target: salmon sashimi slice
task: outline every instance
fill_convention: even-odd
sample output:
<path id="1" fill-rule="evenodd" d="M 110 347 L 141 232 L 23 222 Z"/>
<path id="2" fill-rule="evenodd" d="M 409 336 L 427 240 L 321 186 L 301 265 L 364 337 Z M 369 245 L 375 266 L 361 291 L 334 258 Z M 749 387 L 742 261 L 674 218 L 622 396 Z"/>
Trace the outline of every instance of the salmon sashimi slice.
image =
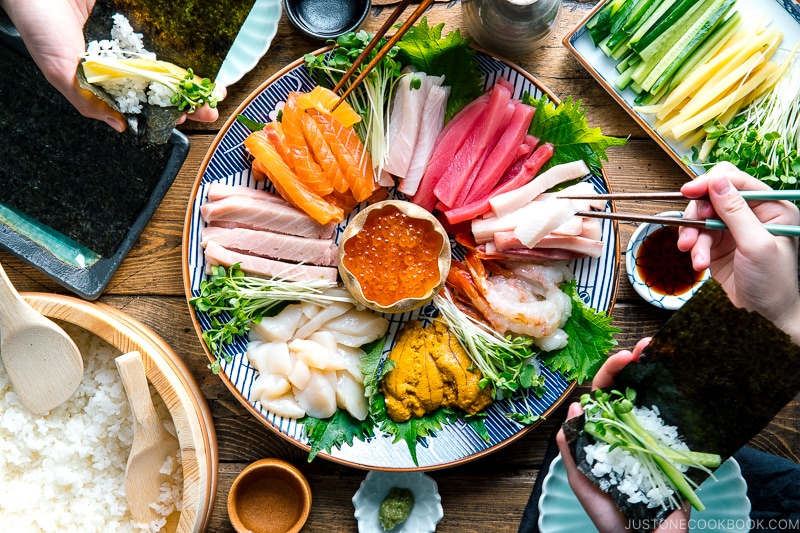
<path id="1" fill-rule="evenodd" d="M 260 161 L 273 184 L 282 196 L 295 206 L 305 212 L 315 220 L 322 224 L 333 222 L 339 223 L 345 218 L 343 209 L 330 203 L 306 186 L 283 160 L 269 141 L 263 135 L 251 134 L 244 141 L 245 146 L 256 160 Z"/>
<path id="2" fill-rule="evenodd" d="M 334 189 L 322 167 L 315 159 L 303 131 L 302 118 L 305 113 L 297 104 L 297 98 L 300 93 L 292 92 L 288 95 L 283 111 L 282 128 L 286 145 L 291 153 L 295 172 L 300 180 L 312 191 L 320 196 L 324 196 L 331 193 Z"/>
<path id="3" fill-rule="evenodd" d="M 281 122 L 273 121 L 266 124 L 264 128 L 261 130 L 261 134 L 266 136 L 266 137 L 287 165 L 294 171 L 295 168 L 293 156 L 285 137 Z"/>
<path id="4" fill-rule="evenodd" d="M 336 157 L 343 172 L 352 194 L 358 202 L 362 202 L 371 196 L 378 186 L 375 181 L 370 157 L 359 137 L 352 127 L 346 127 L 339 123 L 331 117 L 315 110 L 309 110 L 309 114 L 317 123 L 325 139 Z"/>
<path id="5" fill-rule="evenodd" d="M 318 85 L 311 91 L 307 93 L 303 93 L 298 96 L 297 102 L 301 109 L 305 110 L 314 109 L 328 116 L 330 116 L 345 127 L 349 127 L 361 120 L 361 116 L 345 101 L 341 102 L 336 109 L 330 111 L 340 100 L 339 96 L 331 90 Z"/>
<path id="6" fill-rule="evenodd" d="M 309 114 L 305 113 L 302 116 L 302 124 L 304 136 L 313 155 L 325 174 L 328 181 L 336 192 L 341 193 L 348 191 L 349 187 L 344 174 L 341 169 L 337 159 L 323 135 L 316 121 Z"/>

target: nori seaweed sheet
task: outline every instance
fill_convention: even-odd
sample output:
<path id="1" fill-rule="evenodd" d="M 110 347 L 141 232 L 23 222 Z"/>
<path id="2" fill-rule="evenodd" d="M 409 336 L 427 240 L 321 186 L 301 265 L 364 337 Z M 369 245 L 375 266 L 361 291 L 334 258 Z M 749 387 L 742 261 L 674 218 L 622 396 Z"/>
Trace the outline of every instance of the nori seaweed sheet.
<path id="1" fill-rule="evenodd" d="M 172 144 L 152 145 L 139 137 L 132 130 L 120 135 L 104 123 L 81 116 L 67 100 L 49 84 L 31 59 L 4 45 L 0 45 L 0 100 L 6 103 L 0 107 L 0 128 L 3 148 L 0 152 L 0 202 L 29 216 L 65 235 L 102 256 L 109 257 L 119 248 L 134 221 L 145 205 L 164 168 L 172 150 Z"/>
<path id="2" fill-rule="evenodd" d="M 117 12 L 125 15 L 136 32 L 142 33 L 145 47 L 156 53 L 159 59 L 165 60 L 185 68 L 192 68 L 195 74 L 213 79 L 217 74 L 240 29 L 256 0 L 98 0 L 84 29 L 86 40 L 107 39 L 113 23 L 111 16 Z"/>
<path id="3" fill-rule="evenodd" d="M 636 404 L 642 406 L 657 406 L 665 423 L 677 427 L 691 450 L 719 454 L 724 461 L 759 433 L 800 390 L 800 347 L 783 331 L 759 314 L 734 306 L 719 283 L 711 278 L 684 306 L 675 313 L 651 340 L 638 363 L 629 364 L 616 376 L 613 388 L 622 391 L 629 387 L 637 391 Z M 651 531 L 671 512 L 659 508 L 649 509 L 643 504 L 629 504 L 624 496 L 612 488 L 610 494 L 632 525 L 648 525 L 653 527 L 636 531 Z M 564 423 L 565 435 L 580 470 L 597 483 L 585 459 L 584 447 L 595 440 L 582 431 L 584 418 L 577 417 Z M 690 469 L 688 475 L 700 485 L 708 476 L 700 470 Z"/>

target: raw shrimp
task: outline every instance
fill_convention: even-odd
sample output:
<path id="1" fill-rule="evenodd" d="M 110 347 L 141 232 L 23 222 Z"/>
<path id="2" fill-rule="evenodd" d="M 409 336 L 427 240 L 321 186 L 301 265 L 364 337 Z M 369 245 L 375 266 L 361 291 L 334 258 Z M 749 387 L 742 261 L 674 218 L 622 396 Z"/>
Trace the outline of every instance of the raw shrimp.
<path id="1" fill-rule="evenodd" d="M 571 314 L 571 299 L 558 288 L 558 283 L 570 278 L 563 266 L 533 265 L 512 265 L 513 271 L 491 261 L 482 262 L 475 254 L 470 252 L 463 263 L 455 264 L 448 277 L 448 283 L 462 298 L 467 300 L 491 325 L 494 329 L 502 333 L 514 333 L 532 337 L 536 345 L 547 351 L 563 348 L 567 341 L 567 334 L 561 329 Z"/>

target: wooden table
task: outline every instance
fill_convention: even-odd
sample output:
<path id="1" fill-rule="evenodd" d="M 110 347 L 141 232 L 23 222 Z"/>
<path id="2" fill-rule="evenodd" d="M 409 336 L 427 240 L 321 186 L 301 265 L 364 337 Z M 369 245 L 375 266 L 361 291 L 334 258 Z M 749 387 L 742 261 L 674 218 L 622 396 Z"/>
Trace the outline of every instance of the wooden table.
<path id="1" fill-rule="evenodd" d="M 227 517 L 226 496 L 236 474 L 250 462 L 265 457 L 278 457 L 291 461 L 305 473 L 311 484 L 314 500 L 311 515 L 303 531 L 357 531 L 351 499 L 367 472 L 319 459 L 308 465 L 305 452 L 281 439 L 255 420 L 207 368 L 208 363 L 192 324 L 184 292 L 181 265 L 182 229 L 189 196 L 203 158 L 220 127 L 241 101 L 271 75 L 290 62 L 322 46 L 301 37 L 283 16 L 270 50 L 253 71 L 228 90 L 228 98 L 219 105 L 221 120 L 213 124 L 186 124 L 180 128 L 190 137 L 191 151 L 168 194 L 99 300 L 124 311 L 158 332 L 186 362 L 199 383 L 213 414 L 219 445 L 219 483 L 209 533 L 233 532 Z M 604 91 L 561 44 L 562 37 L 585 17 L 595 3 L 565 0 L 557 28 L 540 50 L 512 60 L 536 77 L 562 99 L 570 95 L 582 100 L 591 126 L 600 126 L 605 134 L 631 138 L 626 146 L 609 150 L 610 160 L 605 167 L 613 191 L 676 190 L 688 177 Z M 430 472 L 439 485 L 444 513 L 438 532 L 516 532 L 524 509 L 540 469 L 550 435 L 564 417 L 566 402 L 551 419 L 515 442 L 482 459 L 463 466 Z M 640 337 L 653 334 L 670 313 L 645 304 L 632 289 L 623 273 L 612 315 L 622 332 L 618 335 L 619 348 L 632 348 Z M 753 447 L 800 462 L 800 396 L 782 411 L 768 427 L 751 442 Z M 0 262 L 19 291 L 66 292 L 58 284 L 5 252 L 0 252 Z M 445 31 L 460 29 L 465 34 L 458 1 L 435 3 L 426 14 L 430 23 L 445 22 Z M 392 7 L 372 7 L 365 29 L 375 31 L 388 15 Z M 654 213 L 671 206 L 618 202 L 619 211 Z M 620 245 L 624 249 L 634 227 L 622 223 Z M 585 387 L 575 391 L 575 398 Z"/>

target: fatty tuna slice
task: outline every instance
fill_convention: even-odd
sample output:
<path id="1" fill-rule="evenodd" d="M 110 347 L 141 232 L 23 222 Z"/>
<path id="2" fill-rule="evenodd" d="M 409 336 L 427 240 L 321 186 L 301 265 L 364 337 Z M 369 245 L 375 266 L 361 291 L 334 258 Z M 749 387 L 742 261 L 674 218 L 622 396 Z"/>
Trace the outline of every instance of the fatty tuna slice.
<path id="1" fill-rule="evenodd" d="M 333 267 L 296 264 L 244 254 L 229 250 L 210 240 L 205 249 L 205 255 L 207 266 L 220 265 L 230 267 L 238 263 L 242 270 L 252 275 L 264 277 L 276 277 L 291 281 L 308 281 L 318 279 L 324 279 L 336 283 L 338 276 L 338 269 Z"/>
<path id="2" fill-rule="evenodd" d="M 228 249 L 251 255 L 323 266 L 335 266 L 337 257 L 337 248 L 331 239 L 316 239 L 243 228 L 235 228 L 229 229 L 210 226 L 203 229 L 201 244 L 205 245 L 208 241 L 212 241 Z"/>

